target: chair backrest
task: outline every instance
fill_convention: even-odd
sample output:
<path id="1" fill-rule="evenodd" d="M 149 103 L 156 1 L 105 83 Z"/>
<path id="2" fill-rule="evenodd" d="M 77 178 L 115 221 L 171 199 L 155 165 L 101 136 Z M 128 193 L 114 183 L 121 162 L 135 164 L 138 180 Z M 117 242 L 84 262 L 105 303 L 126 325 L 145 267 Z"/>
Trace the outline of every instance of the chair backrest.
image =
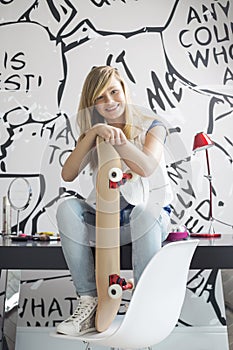
<path id="1" fill-rule="evenodd" d="M 113 347 L 124 348 L 141 348 L 151 346 L 162 341 L 169 335 L 176 325 L 179 318 L 185 295 L 189 268 L 193 254 L 198 244 L 199 240 L 186 240 L 167 244 L 153 257 L 145 269 L 141 277 L 133 294 L 129 307 L 122 323 L 117 331 L 109 337 L 109 345 Z"/>

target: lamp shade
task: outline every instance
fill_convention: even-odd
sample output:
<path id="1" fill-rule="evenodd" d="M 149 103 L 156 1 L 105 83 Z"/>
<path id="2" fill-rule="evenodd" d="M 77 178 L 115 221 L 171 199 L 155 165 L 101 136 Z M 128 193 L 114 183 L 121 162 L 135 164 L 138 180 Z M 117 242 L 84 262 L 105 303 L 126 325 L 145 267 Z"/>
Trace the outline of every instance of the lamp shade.
<path id="1" fill-rule="evenodd" d="M 213 146 L 214 144 L 214 142 L 210 139 L 208 135 L 203 132 L 199 132 L 201 133 L 196 134 L 194 139 L 193 150 L 194 152 L 206 149 Z"/>

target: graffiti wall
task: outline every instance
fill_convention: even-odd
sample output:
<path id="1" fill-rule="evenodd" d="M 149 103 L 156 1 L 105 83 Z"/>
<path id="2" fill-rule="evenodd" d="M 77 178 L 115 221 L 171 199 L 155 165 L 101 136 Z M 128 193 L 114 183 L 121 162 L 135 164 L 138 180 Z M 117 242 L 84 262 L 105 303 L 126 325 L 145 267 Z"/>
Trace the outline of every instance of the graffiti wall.
<path id="1" fill-rule="evenodd" d="M 208 182 L 205 177 L 206 171 L 205 155 L 201 152 L 192 158 L 193 136 L 200 131 L 208 132 L 215 143 L 210 153 L 211 170 L 213 175 L 214 215 L 219 220 L 232 225 L 231 210 L 233 185 L 232 180 L 232 103 L 233 83 L 232 4 L 230 0 L 214 1 L 185 1 L 169 0 L 161 2 L 133 0 L 69 1 L 32 0 L 27 2 L 9 1 L 0 1 L 0 101 L 1 145 L 0 164 L 1 198 L 5 193 L 12 178 L 22 176 L 28 179 L 33 189 L 33 200 L 21 216 L 20 228 L 27 233 L 49 230 L 56 231 L 55 211 L 61 197 L 73 195 L 80 188 L 78 183 L 69 184 L 61 182 L 60 171 L 65 159 L 74 146 L 78 136 L 78 131 L 75 125 L 75 116 L 83 80 L 93 66 L 108 64 L 118 68 L 130 87 L 133 100 L 136 104 L 160 115 L 169 124 L 174 149 L 173 156 L 168 165 L 168 172 L 174 188 L 173 224 L 186 224 L 190 231 L 198 232 L 208 225 L 209 201 Z M 216 222 L 221 231 L 229 232 L 229 226 Z"/>
<path id="2" fill-rule="evenodd" d="M 167 169 L 174 191 L 172 225 L 186 225 L 190 232 L 200 232 L 209 228 L 208 222 L 210 205 L 205 153 L 200 152 L 194 156 L 192 151 L 194 135 L 201 131 L 207 132 L 215 143 L 209 153 L 213 184 L 213 211 L 216 231 L 232 234 L 233 184 L 232 180 L 233 134 L 232 122 L 233 90 L 233 47 L 232 34 L 233 0 L 117 0 L 32 0 L 26 1 L 0 0 L 0 190 L 0 197 L 4 196 L 11 181 L 16 177 L 26 177 L 32 188 L 32 200 L 20 217 L 20 229 L 28 234 L 43 231 L 57 231 L 55 216 L 58 203 L 65 197 L 88 191 L 88 176 L 84 176 L 79 182 L 65 183 L 61 180 L 60 172 L 65 159 L 74 147 L 78 136 L 78 131 L 75 124 L 75 116 L 84 78 L 93 66 L 109 64 L 117 68 L 125 79 L 130 89 L 134 103 L 162 117 L 169 127 L 170 135 Z M 16 217 L 12 214 L 12 229 L 16 228 Z M 27 304 L 22 305 L 26 311 Z"/>

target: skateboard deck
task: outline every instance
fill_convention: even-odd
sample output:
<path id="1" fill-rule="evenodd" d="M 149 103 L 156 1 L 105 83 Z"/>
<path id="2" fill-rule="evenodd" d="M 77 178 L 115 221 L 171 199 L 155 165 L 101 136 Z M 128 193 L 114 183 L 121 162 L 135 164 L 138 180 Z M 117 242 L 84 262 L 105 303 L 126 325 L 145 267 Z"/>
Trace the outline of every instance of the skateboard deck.
<path id="1" fill-rule="evenodd" d="M 120 275 L 120 209 L 119 188 L 110 188 L 109 182 L 111 175 L 111 171 L 113 171 L 113 176 L 117 176 L 117 170 L 121 171 L 121 161 L 119 155 L 111 144 L 105 142 L 98 136 L 96 142 L 97 144 L 98 166 L 96 189 L 96 279 L 98 299 L 98 303 L 96 315 L 96 327 L 97 331 L 101 332 L 107 329 L 117 314 L 121 301 L 121 297 L 111 298 L 108 293 L 110 275 L 116 274 Z"/>

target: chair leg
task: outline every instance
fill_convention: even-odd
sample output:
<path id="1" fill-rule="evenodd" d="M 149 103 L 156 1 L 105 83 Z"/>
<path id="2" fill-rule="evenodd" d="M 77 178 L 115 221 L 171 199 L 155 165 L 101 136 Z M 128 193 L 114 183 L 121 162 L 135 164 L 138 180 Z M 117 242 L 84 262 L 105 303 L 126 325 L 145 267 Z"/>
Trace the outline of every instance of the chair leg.
<path id="1" fill-rule="evenodd" d="M 21 273 L 20 271 L 6 270 L 5 281 L 5 287 L 4 285 L 5 290 L 3 303 L 0 307 L 0 314 L 2 315 L 0 318 L 0 350 L 8 349 L 14 349 L 15 347 L 16 332 L 17 328 L 18 310 L 19 305 L 20 285 Z"/>

